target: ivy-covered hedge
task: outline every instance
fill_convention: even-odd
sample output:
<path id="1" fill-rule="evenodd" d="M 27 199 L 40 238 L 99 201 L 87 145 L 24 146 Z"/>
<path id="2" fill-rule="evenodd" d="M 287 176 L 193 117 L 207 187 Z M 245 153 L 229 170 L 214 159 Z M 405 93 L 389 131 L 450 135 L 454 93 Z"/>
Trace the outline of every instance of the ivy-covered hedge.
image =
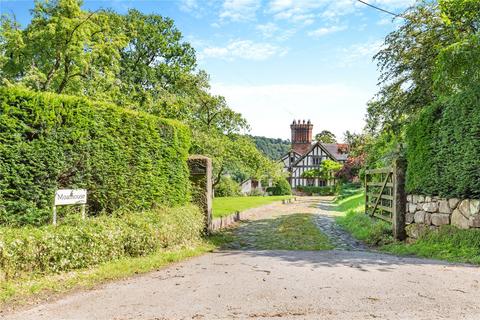
<path id="1" fill-rule="evenodd" d="M 416 193 L 430 195 L 437 195 L 445 197 L 476 198 L 480 197 L 480 88 L 441 99 L 424 110 L 416 121 L 411 124 L 407 131 L 407 192 Z"/>
<path id="2" fill-rule="evenodd" d="M 125 257 L 131 257 L 142 256 L 164 248 L 193 245 L 201 239 L 203 228 L 203 215 L 197 207 L 190 205 L 172 208 L 159 208 L 146 212 L 125 214 L 120 216 L 104 216 L 82 220 L 73 216 L 62 224 L 57 226 L 52 225 L 37 227 L 29 226 L 18 228 L 0 227 L 0 277 L 12 278 L 17 277 L 25 273 L 40 273 L 44 274 L 89 267 L 100 263 Z"/>
<path id="3" fill-rule="evenodd" d="M 122 109 L 110 104 L 92 102 L 82 98 L 46 93 L 37 93 L 18 88 L 0 88 L 0 224 L 19 225 L 31 224 L 40 225 L 50 220 L 55 188 L 86 188 L 88 192 L 88 214 L 109 213 L 121 209 L 140 210 L 149 209 L 156 205 L 182 205 L 188 201 L 189 189 L 188 170 L 186 162 L 190 145 L 190 135 L 187 127 L 175 121 L 163 119 L 148 114 Z"/>

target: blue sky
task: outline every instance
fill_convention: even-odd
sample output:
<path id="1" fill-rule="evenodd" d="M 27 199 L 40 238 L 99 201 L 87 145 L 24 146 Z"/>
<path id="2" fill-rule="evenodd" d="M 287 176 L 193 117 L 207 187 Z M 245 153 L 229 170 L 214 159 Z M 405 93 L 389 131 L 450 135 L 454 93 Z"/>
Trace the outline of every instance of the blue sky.
<path id="1" fill-rule="evenodd" d="M 325 129 L 333 132 L 340 138 L 345 130 L 360 131 L 363 126 L 367 101 L 375 94 L 378 72 L 372 57 L 381 46 L 383 38 L 402 21 L 391 21 L 391 16 L 366 6 L 354 0 L 154 0 L 132 1 L 113 0 L 109 1 L 84 1 L 84 9 L 111 8 L 120 13 L 124 13 L 130 8 L 135 8 L 147 13 L 156 13 L 173 18 L 187 41 L 195 47 L 199 61 L 199 68 L 206 70 L 211 76 L 212 92 L 226 97 L 230 106 L 244 115 L 250 123 L 252 134 L 270 137 L 290 138 L 289 125 L 293 119 L 310 119 L 314 124 L 314 133 Z M 1 13 L 14 13 L 22 25 L 28 23 L 33 1 L 12 1 L 0 0 Z M 370 3 L 394 12 L 401 12 L 415 0 L 366 0 Z"/>

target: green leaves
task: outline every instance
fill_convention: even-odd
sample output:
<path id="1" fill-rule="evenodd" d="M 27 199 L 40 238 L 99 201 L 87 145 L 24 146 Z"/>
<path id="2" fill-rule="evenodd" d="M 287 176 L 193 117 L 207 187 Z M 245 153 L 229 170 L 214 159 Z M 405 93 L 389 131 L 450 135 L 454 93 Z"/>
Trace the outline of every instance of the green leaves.
<path id="1" fill-rule="evenodd" d="M 480 194 L 480 107 L 480 92 L 478 87 L 462 93 L 443 98 L 426 109 L 414 123 L 408 128 L 406 141 L 408 145 L 407 152 L 408 167 L 407 172 L 407 188 L 408 192 L 449 197 L 478 198 Z"/>
<path id="2" fill-rule="evenodd" d="M 71 218 L 58 226 L 11 228 L 0 228 L 0 270 L 6 273 L 7 278 L 14 278 L 28 272 L 42 274 L 55 273 L 93 266 L 104 262 L 121 258 L 143 256 L 160 249 L 191 245 L 200 240 L 203 230 L 203 215 L 195 206 L 187 206 L 167 209 L 161 208 L 146 212 L 126 214 L 114 217 L 103 216 L 84 220 Z"/>
<path id="3" fill-rule="evenodd" d="M 122 109 L 108 104 L 92 103 L 84 99 L 52 94 L 36 93 L 16 88 L 0 88 L 0 95 L 0 167 L 0 223 L 17 225 L 30 224 L 39 225 L 50 221 L 53 196 L 56 188 L 88 188 L 88 214 L 109 213 L 119 209 L 143 210 L 159 204 L 170 205 L 185 204 L 189 198 L 189 174 L 186 162 L 190 145 L 190 133 L 188 128 L 173 120 L 167 120 L 143 113 Z M 68 214 L 63 207 L 60 213 Z"/>

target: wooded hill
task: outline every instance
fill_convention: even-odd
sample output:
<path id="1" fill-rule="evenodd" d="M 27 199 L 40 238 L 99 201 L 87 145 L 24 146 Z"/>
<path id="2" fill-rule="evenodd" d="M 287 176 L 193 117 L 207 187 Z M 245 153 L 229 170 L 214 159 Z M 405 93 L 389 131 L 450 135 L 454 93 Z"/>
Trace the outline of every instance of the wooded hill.
<path id="1" fill-rule="evenodd" d="M 289 140 L 283 140 L 279 138 L 269 138 L 261 136 L 251 136 L 255 143 L 256 147 L 268 157 L 273 160 L 279 160 L 283 155 L 289 151 L 291 144 Z"/>

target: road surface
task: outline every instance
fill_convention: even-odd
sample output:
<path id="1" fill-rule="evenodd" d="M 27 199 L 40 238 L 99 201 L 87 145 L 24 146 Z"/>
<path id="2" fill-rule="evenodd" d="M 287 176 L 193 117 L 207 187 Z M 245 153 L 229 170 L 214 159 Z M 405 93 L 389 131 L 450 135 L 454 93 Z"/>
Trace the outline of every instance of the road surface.
<path id="1" fill-rule="evenodd" d="M 444 262 L 413 258 L 402 258 L 361 249 L 321 251 L 264 251 L 246 250 L 222 251 L 209 254 L 176 264 L 162 270 L 125 280 L 102 285 L 93 290 L 74 293 L 57 300 L 4 316 L 5 319 L 33 320 L 74 319 L 276 319 L 464 319 L 480 319 L 480 270 L 475 266 L 449 264 Z M 332 216 L 328 207 L 313 208 L 311 203 L 300 203 L 290 207 L 296 212 L 312 211 L 319 215 Z M 265 211 L 286 214 L 288 210 L 270 205 Z"/>

